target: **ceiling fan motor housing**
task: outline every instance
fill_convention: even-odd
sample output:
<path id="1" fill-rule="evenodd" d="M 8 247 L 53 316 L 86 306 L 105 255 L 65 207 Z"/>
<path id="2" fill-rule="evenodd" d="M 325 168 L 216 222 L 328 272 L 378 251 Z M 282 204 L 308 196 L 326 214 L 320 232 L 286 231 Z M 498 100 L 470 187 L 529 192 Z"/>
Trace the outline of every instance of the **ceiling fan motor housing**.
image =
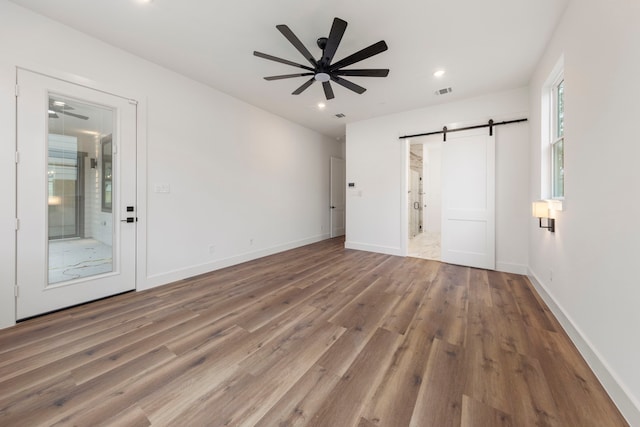
<path id="1" fill-rule="evenodd" d="M 328 38 L 326 37 L 321 37 L 317 39 L 317 45 L 323 52 L 327 44 Z"/>

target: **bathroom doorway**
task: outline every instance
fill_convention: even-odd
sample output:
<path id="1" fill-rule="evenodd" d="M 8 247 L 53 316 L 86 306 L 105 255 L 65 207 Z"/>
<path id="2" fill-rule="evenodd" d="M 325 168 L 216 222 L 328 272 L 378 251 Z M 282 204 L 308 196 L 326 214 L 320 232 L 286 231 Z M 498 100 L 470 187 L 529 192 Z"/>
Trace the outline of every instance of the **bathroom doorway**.
<path id="1" fill-rule="evenodd" d="M 409 225 L 408 256 L 413 257 L 434 260 L 441 260 L 441 183 L 440 179 L 441 171 L 441 142 L 427 142 L 417 141 L 409 145 L 409 170 L 410 177 L 408 197 L 409 205 Z"/>

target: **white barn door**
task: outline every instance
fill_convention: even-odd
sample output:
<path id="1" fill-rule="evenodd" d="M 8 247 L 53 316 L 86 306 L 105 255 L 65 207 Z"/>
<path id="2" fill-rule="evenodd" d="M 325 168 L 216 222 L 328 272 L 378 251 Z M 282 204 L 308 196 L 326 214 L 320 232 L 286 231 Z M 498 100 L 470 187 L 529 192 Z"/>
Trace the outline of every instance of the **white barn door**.
<path id="1" fill-rule="evenodd" d="M 448 263 L 495 270 L 495 136 L 489 136 L 488 128 L 475 131 L 470 131 L 447 134 L 447 141 L 442 146 L 442 261 Z"/>

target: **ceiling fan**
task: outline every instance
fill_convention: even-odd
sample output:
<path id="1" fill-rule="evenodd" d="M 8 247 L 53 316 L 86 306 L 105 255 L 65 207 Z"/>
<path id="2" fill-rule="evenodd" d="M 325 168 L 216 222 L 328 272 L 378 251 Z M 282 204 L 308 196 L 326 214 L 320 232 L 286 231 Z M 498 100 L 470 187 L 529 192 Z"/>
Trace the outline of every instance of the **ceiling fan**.
<path id="1" fill-rule="evenodd" d="M 71 112 L 67 110 L 72 110 L 76 109 L 66 103 L 62 101 L 57 100 L 50 98 L 49 101 L 48 112 L 49 118 L 59 118 L 58 113 L 74 117 L 80 119 L 88 121 L 89 117 Z"/>
<path id="2" fill-rule="evenodd" d="M 347 27 L 347 22 L 336 17 L 331 28 L 329 37 L 321 37 L 317 39 L 317 45 L 323 52 L 321 57 L 317 61 L 314 57 L 287 25 L 277 25 L 276 27 L 284 36 L 305 58 L 311 65 L 311 67 L 266 54 L 256 51 L 252 54 L 258 57 L 307 70 L 307 72 L 292 74 L 263 77 L 267 81 L 309 76 L 313 76 L 291 94 L 299 95 L 316 81 L 321 82 L 327 100 L 333 99 L 334 95 L 330 80 L 359 94 L 365 93 L 365 88 L 345 79 L 340 76 L 376 77 L 386 77 L 390 69 L 343 69 L 343 68 L 388 50 L 387 44 L 383 40 L 373 44 L 337 62 L 331 63 Z"/>

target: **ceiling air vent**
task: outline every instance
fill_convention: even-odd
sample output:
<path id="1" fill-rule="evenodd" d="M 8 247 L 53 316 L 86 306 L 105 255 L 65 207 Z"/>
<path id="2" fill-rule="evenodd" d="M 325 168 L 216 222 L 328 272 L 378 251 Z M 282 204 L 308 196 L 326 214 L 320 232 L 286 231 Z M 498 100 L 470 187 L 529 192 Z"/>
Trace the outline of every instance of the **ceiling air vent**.
<path id="1" fill-rule="evenodd" d="M 435 91 L 435 95 L 443 95 L 448 94 L 452 92 L 452 88 L 450 87 L 441 89 Z"/>
<path id="2" fill-rule="evenodd" d="M 342 118 L 346 117 L 345 114 L 341 113 L 339 113 L 334 115 L 338 118 Z"/>

